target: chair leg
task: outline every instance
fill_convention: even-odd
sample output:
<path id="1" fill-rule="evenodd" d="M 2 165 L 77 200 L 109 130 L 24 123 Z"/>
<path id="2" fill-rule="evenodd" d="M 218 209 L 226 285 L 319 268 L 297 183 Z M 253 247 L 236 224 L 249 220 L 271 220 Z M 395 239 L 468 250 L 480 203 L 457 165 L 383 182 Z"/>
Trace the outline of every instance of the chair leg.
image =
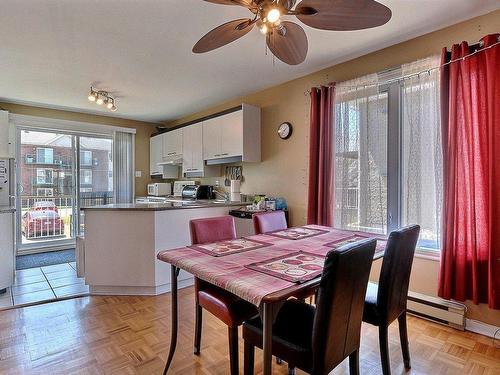
<path id="1" fill-rule="evenodd" d="M 228 327 L 229 348 L 230 366 L 230 375 L 239 375 L 239 371 L 238 348 L 238 327 Z"/>
<path id="2" fill-rule="evenodd" d="M 389 352 L 388 345 L 388 326 L 379 326 L 379 344 L 381 360 L 382 369 L 383 375 L 391 375 L 390 364 Z"/>
<path id="3" fill-rule="evenodd" d="M 404 363 L 405 369 L 411 369 L 410 357 L 408 337 L 407 331 L 407 327 L 406 312 L 403 312 L 398 318 L 399 331 L 400 337 L 401 347 Z"/>
<path id="4" fill-rule="evenodd" d="M 196 307 L 195 316 L 195 327 L 194 348 L 194 354 L 199 355 L 200 353 L 201 344 L 202 324 L 202 314 L 203 308 L 199 305 L 197 303 Z"/>
<path id="5" fill-rule="evenodd" d="M 253 375 L 254 373 L 254 364 L 255 350 L 254 346 L 245 341 L 244 344 L 244 375 Z"/>
<path id="6" fill-rule="evenodd" d="M 350 375 L 358 375 L 360 374 L 359 367 L 359 350 L 354 351 L 349 357 L 349 371 Z"/>

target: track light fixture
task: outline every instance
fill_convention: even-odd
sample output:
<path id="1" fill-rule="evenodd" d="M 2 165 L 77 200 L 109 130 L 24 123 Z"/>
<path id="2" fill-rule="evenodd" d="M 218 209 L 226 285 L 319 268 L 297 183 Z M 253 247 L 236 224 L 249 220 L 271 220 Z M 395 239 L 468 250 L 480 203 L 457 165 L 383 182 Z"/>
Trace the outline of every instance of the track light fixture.
<path id="1" fill-rule="evenodd" d="M 95 89 L 91 86 L 89 95 L 88 96 L 88 100 L 97 104 L 98 105 L 105 105 L 107 109 L 108 109 L 114 112 L 118 110 L 115 104 L 115 98 L 112 97 L 109 93 L 109 92 L 101 90 L 97 90 Z"/>

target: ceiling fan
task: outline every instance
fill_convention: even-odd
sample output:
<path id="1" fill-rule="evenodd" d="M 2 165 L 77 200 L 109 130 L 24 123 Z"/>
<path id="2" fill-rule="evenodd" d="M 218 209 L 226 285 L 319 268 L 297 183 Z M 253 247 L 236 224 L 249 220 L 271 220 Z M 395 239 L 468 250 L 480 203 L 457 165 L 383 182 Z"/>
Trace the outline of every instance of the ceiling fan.
<path id="1" fill-rule="evenodd" d="M 282 20 L 282 16 L 295 16 L 302 22 L 311 27 L 324 30 L 344 31 L 365 29 L 383 25 L 390 20 L 392 13 L 390 9 L 374 0 L 302 0 L 296 5 L 297 0 L 203 0 L 214 4 L 243 6 L 253 13 L 253 18 L 244 18 L 231 21 L 217 27 L 206 34 L 193 47 L 193 53 L 204 53 L 219 48 L 240 38 L 252 30 L 254 25 L 258 26 L 262 34 L 266 35 L 266 42 L 268 47 L 275 56 L 286 64 L 295 65 L 302 63 L 306 57 L 308 49 L 308 41 L 304 29 L 296 23 Z"/>

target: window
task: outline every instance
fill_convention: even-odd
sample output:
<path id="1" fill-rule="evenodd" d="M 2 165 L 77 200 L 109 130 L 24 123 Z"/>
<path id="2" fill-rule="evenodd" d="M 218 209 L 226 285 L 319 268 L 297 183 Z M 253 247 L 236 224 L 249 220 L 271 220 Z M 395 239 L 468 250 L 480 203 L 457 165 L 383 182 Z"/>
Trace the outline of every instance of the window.
<path id="1" fill-rule="evenodd" d="M 335 175 L 334 212 L 334 226 L 344 229 L 383 233 L 387 231 L 387 160 L 388 94 L 384 92 L 379 93 L 373 87 L 352 90 L 351 86 L 344 89 L 339 87 L 336 94 L 335 123 L 335 147 L 334 170 Z M 370 76 L 362 80 L 356 80 L 356 85 L 364 85 L 370 83 L 376 77 Z"/>
<path id="2" fill-rule="evenodd" d="M 52 148 L 37 148 L 36 151 L 36 162 L 39 164 L 53 164 L 54 162 L 54 153 Z"/>
<path id="3" fill-rule="evenodd" d="M 334 226 L 342 229 L 359 230 L 377 233 L 386 233 L 398 227 L 413 224 L 420 224 L 421 230 L 419 246 L 424 248 L 439 249 L 442 192 L 442 166 L 439 97 L 439 71 L 430 69 L 439 65 L 439 60 L 433 57 L 405 65 L 401 69 L 380 75 L 371 75 L 340 84 L 336 87 L 335 102 L 335 150 L 334 165 L 335 191 Z M 388 79 L 389 74 L 407 77 L 407 79 Z M 423 70 L 427 73 L 417 74 Z"/>
<path id="4" fill-rule="evenodd" d="M 53 170 L 51 169 L 47 169 L 37 168 L 36 173 L 36 183 L 39 184 L 53 184 Z"/>
<path id="5" fill-rule="evenodd" d="M 37 188 L 36 193 L 37 191 L 37 196 L 48 197 L 53 197 L 54 195 L 54 193 L 53 188 Z"/>
<path id="6" fill-rule="evenodd" d="M 93 191 L 93 189 L 91 188 L 80 188 L 80 192 L 83 193 L 88 193 Z"/>
<path id="7" fill-rule="evenodd" d="M 80 164 L 83 166 L 92 166 L 93 164 L 92 155 L 92 151 L 82 150 L 80 152 Z"/>
<path id="8" fill-rule="evenodd" d="M 81 169 L 80 172 L 80 184 L 85 185 L 91 185 L 92 183 L 92 170 L 85 169 Z"/>

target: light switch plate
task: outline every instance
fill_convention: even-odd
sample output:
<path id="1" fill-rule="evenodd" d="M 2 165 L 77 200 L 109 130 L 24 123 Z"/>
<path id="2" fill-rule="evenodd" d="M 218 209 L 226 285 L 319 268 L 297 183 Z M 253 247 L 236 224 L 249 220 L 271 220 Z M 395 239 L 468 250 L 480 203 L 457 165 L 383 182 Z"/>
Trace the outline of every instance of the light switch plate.
<path id="1" fill-rule="evenodd" d="M 135 171 L 135 177 L 138 178 L 142 177 L 142 171 L 138 170 L 140 171 Z"/>

